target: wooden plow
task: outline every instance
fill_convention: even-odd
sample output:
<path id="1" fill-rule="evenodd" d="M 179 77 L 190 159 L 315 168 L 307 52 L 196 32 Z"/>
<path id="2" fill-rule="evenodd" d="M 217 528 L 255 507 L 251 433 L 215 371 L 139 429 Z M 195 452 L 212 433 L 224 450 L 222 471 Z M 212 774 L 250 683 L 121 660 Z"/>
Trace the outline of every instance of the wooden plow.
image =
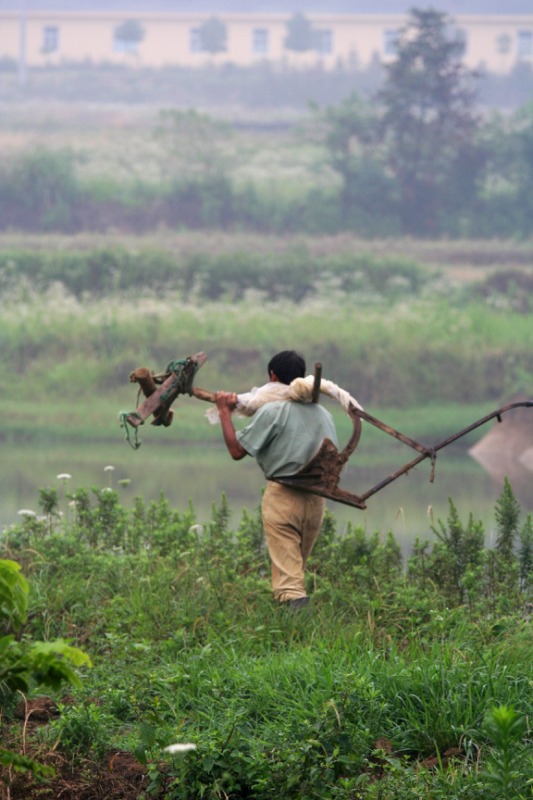
<path id="1" fill-rule="evenodd" d="M 405 435 L 351 403 L 347 412 L 352 422 L 353 431 L 345 447 L 340 452 L 331 440 L 324 439 L 317 453 L 305 467 L 294 475 L 275 477 L 276 482 L 360 509 L 365 509 L 368 499 L 426 459 L 431 461 L 430 482 L 434 482 L 437 452 L 478 428 L 496 418 L 500 423 L 502 415 L 516 408 L 533 407 L 533 400 L 510 403 L 477 420 L 458 432 L 431 446 L 424 445 Z M 145 368 L 138 368 L 130 374 L 130 382 L 138 383 L 145 400 L 132 412 L 120 414 L 121 423 L 126 430 L 126 439 L 135 450 L 141 445 L 137 435 L 138 428 L 153 414 L 153 425 L 166 427 L 171 424 L 173 416 L 171 406 L 180 394 L 186 394 L 208 402 L 215 402 L 215 393 L 193 386 L 194 376 L 207 359 L 206 353 L 200 352 L 193 356 L 171 362 L 164 373 L 156 375 Z M 359 443 L 363 420 L 378 428 L 417 452 L 416 457 L 362 494 L 358 494 L 339 488 L 342 470 Z M 312 401 L 318 402 L 322 367 L 318 362 L 315 367 Z"/>

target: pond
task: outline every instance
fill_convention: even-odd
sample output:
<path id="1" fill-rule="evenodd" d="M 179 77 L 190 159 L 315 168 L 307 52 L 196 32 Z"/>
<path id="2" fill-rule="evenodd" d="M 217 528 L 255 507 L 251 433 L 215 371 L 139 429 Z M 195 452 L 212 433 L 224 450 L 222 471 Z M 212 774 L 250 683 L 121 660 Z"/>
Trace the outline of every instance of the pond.
<path id="1" fill-rule="evenodd" d="M 2 478 L 0 486 L 0 530 L 20 520 L 19 509 L 31 509 L 38 512 L 39 488 L 56 486 L 62 495 L 77 488 L 101 488 L 110 485 L 117 489 L 124 505 L 130 508 L 136 495 L 147 501 L 158 498 L 162 492 L 173 508 L 185 510 L 191 501 L 199 522 L 208 522 L 213 504 L 219 504 L 224 493 L 228 497 L 232 525 L 238 525 L 244 508 L 251 512 L 258 508 L 264 479 L 257 465 L 251 459 L 233 463 L 221 443 L 186 447 L 151 440 L 135 452 L 125 442 L 60 444 L 14 442 L 2 443 Z M 431 525 L 447 517 L 450 497 L 457 507 L 462 520 L 466 522 L 470 513 L 483 522 L 488 546 L 494 541 L 494 508 L 503 486 L 503 474 L 490 473 L 470 457 L 465 447 L 456 444 L 439 453 L 434 483 L 429 482 L 431 467 L 429 459 L 369 498 L 366 511 L 328 501 L 328 507 L 337 520 L 337 530 L 342 533 L 348 523 L 363 526 L 368 533 L 392 531 L 407 553 L 415 538 L 432 538 Z M 364 493 L 412 458 L 412 451 L 399 451 L 394 442 L 377 453 L 354 453 L 343 474 L 342 488 L 357 494 Z M 533 511 L 533 473 L 525 469 L 510 478 L 512 487 L 521 505 L 523 518 Z M 56 478 L 63 472 L 72 476 L 66 485 Z"/>

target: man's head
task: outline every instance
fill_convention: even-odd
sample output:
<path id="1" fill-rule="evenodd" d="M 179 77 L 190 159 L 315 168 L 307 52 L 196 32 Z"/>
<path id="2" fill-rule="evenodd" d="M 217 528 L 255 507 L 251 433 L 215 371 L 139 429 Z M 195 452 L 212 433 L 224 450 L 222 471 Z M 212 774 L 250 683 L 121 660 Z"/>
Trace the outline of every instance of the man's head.
<path id="1" fill-rule="evenodd" d="M 288 385 L 296 378 L 305 376 L 306 368 L 305 359 L 298 353 L 291 350 L 282 351 L 275 355 L 270 361 L 267 368 L 270 379 L 274 376 L 280 382 Z"/>

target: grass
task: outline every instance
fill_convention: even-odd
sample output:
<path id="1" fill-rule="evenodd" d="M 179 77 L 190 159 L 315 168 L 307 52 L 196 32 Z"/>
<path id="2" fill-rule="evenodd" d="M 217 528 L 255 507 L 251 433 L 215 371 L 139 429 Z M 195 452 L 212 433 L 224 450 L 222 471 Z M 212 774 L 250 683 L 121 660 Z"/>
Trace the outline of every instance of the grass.
<path id="1" fill-rule="evenodd" d="M 303 234 L 289 234 L 282 236 L 216 231 L 192 231 L 176 232 L 163 229 L 155 234 L 134 237 L 119 232 L 81 233 L 70 236 L 59 234 L 38 234 L 10 232 L 0 232 L 0 250 L 44 250 L 50 252 L 79 251 L 118 246 L 160 248 L 180 254 L 198 250 L 218 253 L 237 251 L 282 252 L 289 248 L 304 245 L 313 255 L 324 256 L 339 253 L 368 253 L 379 256 L 401 256 L 431 266 L 438 266 L 458 272 L 461 283 L 467 283 L 475 275 L 497 267 L 523 266 L 526 270 L 531 268 L 533 245 L 530 241 L 504 240 L 421 240 L 397 237 L 381 239 L 363 239 L 349 233 L 315 236 Z"/>
<path id="2" fill-rule="evenodd" d="M 28 377 L 49 399 L 66 395 L 77 399 L 90 393 L 120 395 L 130 372 L 138 366 L 147 366 L 161 373 L 170 361 L 204 349 L 210 358 L 196 378 L 197 386 L 247 390 L 251 383 L 262 383 L 265 366 L 272 352 L 294 346 L 306 353 L 310 366 L 315 360 L 324 363 L 324 376 L 344 387 L 366 406 L 384 407 L 456 402 L 497 404 L 515 391 L 528 389 L 522 384 L 532 366 L 527 344 L 528 316 L 471 304 L 456 312 L 444 302 L 414 301 L 394 307 L 367 306 L 312 300 L 297 307 L 287 302 L 271 306 L 256 302 L 184 304 L 177 299 L 122 301 L 118 298 L 82 304 L 49 297 L 44 306 L 34 301 L 7 307 L 0 323 L 3 368 L 12 376 L 4 399 L 31 395 Z"/>
<path id="3" fill-rule="evenodd" d="M 371 242 L 366 257 L 358 240 L 342 237 L 330 240 L 239 236 L 202 237 L 164 235 L 156 244 L 150 236 L 135 240 L 118 237 L 30 237 L 24 244 L 15 236 L 3 237 L 5 285 L 1 302 L 0 335 L 2 370 L 11 377 L 4 388 L 4 435 L 45 438 L 114 438 L 118 411 L 133 410 L 137 403 L 136 390 L 127 382 L 130 371 L 142 365 L 161 373 L 170 361 L 204 349 L 210 357 L 194 382 L 203 388 L 244 391 L 265 379 L 265 366 L 273 351 L 295 346 L 306 354 L 310 371 L 315 360 L 323 363 L 323 375 L 351 392 L 370 412 L 410 435 L 434 442 L 500 406 L 518 391 L 530 392 L 529 318 L 503 295 L 481 300 L 476 293 L 477 280 L 458 284 L 443 271 L 437 279 L 433 270 L 394 251 L 394 243 Z M 306 274 L 308 258 L 313 264 L 315 285 L 298 303 L 283 295 L 270 301 L 262 290 L 250 288 L 240 300 L 230 296 L 240 279 L 240 266 L 246 271 L 247 249 L 269 263 L 277 261 L 279 277 L 297 285 Z M 216 302 L 200 293 L 187 297 L 172 282 L 193 254 L 207 284 L 227 269 L 226 290 Z M 196 441 L 204 437 L 204 421 L 196 403 L 184 399 L 179 406 L 180 431 L 185 441 Z M 91 286 L 91 276 L 98 266 L 102 284 L 98 291 L 77 290 L 73 273 L 59 283 L 56 261 L 66 253 L 77 254 L 76 274 L 81 286 Z M 158 268 L 169 284 L 148 285 L 145 274 Z M 412 277 L 412 289 L 390 289 L 398 275 Z M 354 271 L 367 270 L 369 284 L 351 286 Z M 342 438 L 350 427 L 342 414 L 336 414 Z M 429 248 L 430 244 L 402 242 L 396 245 L 405 248 Z M 127 289 L 118 288 L 117 269 L 130 282 Z M 447 249 L 439 242 L 433 250 L 447 252 L 451 261 L 456 243 Z M 116 277 L 110 283 L 106 275 L 112 268 Z M 391 256 L 381 257 L 390 244 Z M 372 443 L 373 430 L 364 438 Z M 349 281 L 343 290 L 337 281 Z"/>
<path id="4" fill-rule="evenodd" d="M 94 667 L 82 673 L 82 688 L 53 695 L 61 714 L 50 726 L 17 734 L 13 719 L 14 697 L 2 695 L 2 733 L 13 737 L 20 752 L 29 750 L 56 764 L 59 774 L 50 786 L 35 785 L 14 774 L 2 775 L 13 798 L 64 797 L 73 775 L 95 794 L 104 790 L 110 753 L 130 754 L 144 778 L 134 795 L 169 800 L 212 798 L 275 800 L 492 800 L 527 796 L 532 769 L 529 731 L 505 738 L 487 722 L 497 707 L 509 707 L 523 722 L 533 714 L 530 622 L 531 580 L 517 584 L 517 564 L 484 547 L 475 562 L 464 564 L 465 547 L 452 548 L 465 532 L 456 525 L 446 545 L 433 541 L 400 562 L 397 545 L 385 532 L 369 533 L 350 522 L 338 536 L 336 519 L 328 515 L 307 575 L 313 613 L 293 616 L 272 605 L 268 565 L 257 511 L 245 511 L 235 524 L 223 499 L 198 526 L 195 508 L 173 508 L 165 497 L 149 502 L 137 497 L 128 511 L 112 487 L 69 490 L 62 485 L 55 508 L 52 488 L 40 497 L 53 505 L 43 519 L 30 518 L 2 534 L 1 554 L 21 562 L 31 585 L 30 615 L 23 636 L 71 639 L 90 653 Z M 211 278 L 238 258 L 246 268 L 250 252 L 280 267 L 281 294 L 274 303 L 253 285 L 241 300 L 234 297 L 239 269 L 217 303 L 198 294 L 185 299 L 176 286 L 154 286 L 149 276 L 120 290 L 114 273 L 101 276 L 106 291 L 99 297 L 90 283 L 76 295 L 63 281 L 15 280 L 2 292 L 0 322 L 4 438 L 41 444 L 64 441 L 68 452 L 77 442 L 122 441 L 116 413 L 134 408 L 136 393 L 127 376 L 137 365 L 162 370 L 170 360 L 203 349 L 210 357 L 195 383 L 208 389 L 246 389 L 264 379 L 265 364 L 274 350 L 295 346 L 324 365 L 324 375 L 350 390 L 372 414 L 429 445 L 493 410 L 514 391 L 531 389 L 530 320 L 505 296 L 480 300 L 475 290 L 496 269 L 513 266 L 528 272 L 533 262 L 532 242 L 427 242 L 398 239 L 363 241 L 354 237 L 260 236 L 219 232 L 175 234 L 164 230 L 147 237 L 126 237 L 117 232 L 69 237 L 1 234 L 1 254 L 42 254 L 53 269 L 64 254 L 134 253 L 141 267 L 146 253 L 171 253 L 179 266 L 194 255 Z M 158 169 L 150 136 L 156 110 L 136 112 L 115 107 L 105 110 L 106 130 L 66 116 L 52 125 L 40 115 L 37 136 L 48 147 L 74 146 L 84 152 L 83 179 L 94 181 L 111 170 L 131 181 L 144 160 L 154 176 Z M 265 136 L 260 154 L 246 134 L 235 134 L 230 155 L 249 153 L 238 174 L 263 182 L 263 191 L 292 192 L 295 174 L 304 186 L 321 156 L 312 147 L 295 154 L 287 133 Z M 201 404 L 185 398 L 178 400 L 179 441 L 204 443 L 209 438 Z M 421 280 L 414 291 L 385 292 L 382 268 L 396 258 L 395 279 L 406 262 Z M 284 282 L 327 261 L 329 274 L 319 274 L 312 293 L 296 304 Z M 0 140 L 10 156 L 34 142 L 12 130 L 27 123 L 19 116 L 10 127 L 3 121 Z M 364 290 L 339 288 L 339 277 L 351 280 L 359 256 L 372 266 Z M 384 434 L 368 428 L 360 446 L 360 455 L 371 462 Z M 162 749 L 173 742 L 194 742 L 197 750 L 172 758 Z M 340 439 L 347 437 L 349 422 L 335 409 Z M 158 451 L 173 481 L 171 447 Z M 273 168 L 290 171 L 290 180 L 270 179 Z"/>
<path id="5" fill-rule="evenodd" d="M 525 798 L 531 765 L 530 735 L 523 726 L 508 738 L 485 724 L 492 709 L 505 705 L 524 720 L 533 710 L 530 664 L 533 653 L 523 608 L 530 588 L 491 581 L 490 570 L 504 565 L 481 547 L 478 554 L 484 578 L 471 585 L 469 603 L 459 604 L 446 587 L 446 564 L 453 552 L 437 545 L 402 566 L 394 541 L 350 527 L 343 537 L 336 536 L 334 517 L 328 516 L 309 567 L 309 590 L 313 596 L 312 613 L 290 614 L 272 604 L 260 520 L 247 513 L 232 527 L 225 502 L 213 508 L 210 522 L 197 528 L 193 510 L 174 510 L 164 498 L 126 512 L 114 492 L 100 492 L 91 500 L 78 489 L 76 515 L 62 522 L 28 520 L 5 535 L 2 553 L 21 562 L 32 587 L 27 637 L 71 637 L 88 651 L 94 664 L 67 702 L 59 693 L 60 716 L 49 726 L 27 736 L 26 747 L 55 754 L 55 764 L 88 777 L 90 764 L 104 764 L 106 752 L 134 753 L 151 782 L 147 797 L 173 799 L 223 795 L 236 799 L 252 796 L 260 800 L 318 798 L 394 800 L 498 800 L 497 776 L 505 778 L 507 790 Z M 191 742 L 197 748 L 184 756 L 169 757 L 162 749 L 175 742 Z M 49 796 L 42 785 L 34 796 Z M 49 791 L 62 787 L 57 776 Z"/>

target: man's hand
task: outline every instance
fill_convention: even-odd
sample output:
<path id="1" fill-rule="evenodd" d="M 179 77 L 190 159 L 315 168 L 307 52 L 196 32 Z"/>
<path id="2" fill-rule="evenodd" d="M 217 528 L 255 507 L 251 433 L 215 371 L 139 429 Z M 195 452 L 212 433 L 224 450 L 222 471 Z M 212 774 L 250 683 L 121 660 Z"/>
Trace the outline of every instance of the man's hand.
<path id="1" fill-rule="evenodd" d="M 226 411 L 230 413 L 234 411 L 237 405 L 237 393 L 219 391 L 215 393 L 215 400 L 217 407 L 220 412 Z"/>

